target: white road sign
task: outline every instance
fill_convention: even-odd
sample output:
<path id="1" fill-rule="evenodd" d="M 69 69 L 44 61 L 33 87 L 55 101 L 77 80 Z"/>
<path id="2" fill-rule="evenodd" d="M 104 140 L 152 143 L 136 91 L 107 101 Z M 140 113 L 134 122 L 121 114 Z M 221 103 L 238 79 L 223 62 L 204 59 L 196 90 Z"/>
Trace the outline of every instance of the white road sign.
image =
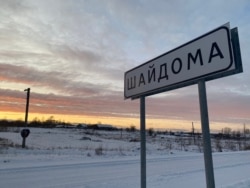
<path id="1" fill-rule="evenodd" d="M 214 79 L 218 77 L 223 77 L 217 75 L 229 71 L 234 70 L 236 67 L 233 58 L 233 53 L 231 41 L 229 23 L 228 23 L 187 43 L 180 46 L 145 63 L 126 72 L 124 82 L 124 98 L 137 98 L 141 96 L 145 96 L 193 84 L 201 79 L 208 80 Z"/>

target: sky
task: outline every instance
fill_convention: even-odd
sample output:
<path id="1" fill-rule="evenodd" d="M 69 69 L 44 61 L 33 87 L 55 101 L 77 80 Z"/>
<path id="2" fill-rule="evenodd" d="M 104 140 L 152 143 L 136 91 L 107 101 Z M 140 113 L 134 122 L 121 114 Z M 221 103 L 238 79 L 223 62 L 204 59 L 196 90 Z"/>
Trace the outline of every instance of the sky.
<path id="1" fill-rule="evenodd" d="M 249 71 L 250 47 L 250 4 L 248 0 L 217 1 L 189 0 L 93 0 L 0 0 L 0 119 L 24 119 L 25 115 L 26 95 L 25 89 L 31 87 L 29 113 L 29 121 L 35 118 L 45 119 L 51 116 L 58 120 L 77 123 L 101 123 L 128 127 L 133 125 L 139 128 L 140 106 L 139 100 L 124 100 L 124 73 L 129 70 L 214 29 L 230 21 L 230 28 L 238 27 L 243 67 L 243 73 L 206 82 L 207 96 L 210 125 L 211 130 L 219 130 L 225 127 L 230 127 L 235 130 L 242 129 L 244 124 L 250 128 L 250 77 Z M 146 128 L 181 129 L 191 130 L 192 122 L 197 130 L 200 129 L 200 115 L 198 93 L 198 85 L 194 85 L 152 96 L 146 98 Z"/>

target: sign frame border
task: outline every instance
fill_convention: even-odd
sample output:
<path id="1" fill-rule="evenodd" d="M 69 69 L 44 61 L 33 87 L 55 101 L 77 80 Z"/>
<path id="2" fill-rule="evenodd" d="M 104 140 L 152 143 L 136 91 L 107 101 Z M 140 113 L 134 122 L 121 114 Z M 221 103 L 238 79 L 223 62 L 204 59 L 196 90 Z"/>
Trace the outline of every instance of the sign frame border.
<path id="1" fill-rule="evenodd" d="M 232 29 L 229 28 L 224 25 L 222 26 L 217 28 L 194 39 L 175 48 L 152 59 L 148 61 L 125 72 L 124 77 L 124 98 L 127 99 L 131 98 L 132 100 L 140 98 L 141 96 L 145 96 L 144 97 L 172 90 L 196 84 L 201 80 L 208 81 L 227 76 L 243 72 L 241 57 L 240 47 L 239 42 L 238 31 L 237 27 Z M 171 53 L 192 43 L 217 31 L 221 29 L 226 29 L 227 33 L 228 41 L 230 49 L 229 48 L 230 54 L 230 64 L 227 68 L 206 74 L 176 83 L 158 88 L 152 90 L 129 96 L 126 96 L 126 74 L 151 62 L 166 55 Z M 233 70 L 229 70 L 233 64 L 234 62 L 235 67 Z"/>

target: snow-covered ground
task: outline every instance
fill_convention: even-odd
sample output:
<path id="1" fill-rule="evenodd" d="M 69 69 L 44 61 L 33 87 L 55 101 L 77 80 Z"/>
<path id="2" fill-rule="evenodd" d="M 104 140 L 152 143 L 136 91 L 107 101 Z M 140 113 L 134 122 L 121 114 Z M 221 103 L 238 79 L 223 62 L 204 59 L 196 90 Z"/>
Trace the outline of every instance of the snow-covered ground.
<path id="1" fill-rule="evenodd" d="M 21 187 L 29 188 L 38 187 L 53 187 L 110 188 L 131 188 L 140 187 L 140 149 L 139 134 L 115 131 L 114 132 L 77 130 L 75 129 L 50 129 L 30 128 L 31 132 L 26 142 L 27 148 L 23 149 L 20 147 L 22 140 L 18 129 L 13 128 L 11 132 L 0 132 L 0 187 L 6 187 L 10 188 Z M 163 188 L 167 187 L 172 188 L 195 187 L 199 188 L 206 187 L 203 152 L 201 154 L 199 146 L 181 144 L 181 148 L 176 142 L 183 143 L 180 138 L 168 137 L 147 137 L 147 188 Z M 231 152 L 213 153 L 214 169 L 216 187 L 231 188 L 250 188 L 250 152 L 246 151 L 238 152 Z M 186 141 L 191 143 L 191 139 Z"/>

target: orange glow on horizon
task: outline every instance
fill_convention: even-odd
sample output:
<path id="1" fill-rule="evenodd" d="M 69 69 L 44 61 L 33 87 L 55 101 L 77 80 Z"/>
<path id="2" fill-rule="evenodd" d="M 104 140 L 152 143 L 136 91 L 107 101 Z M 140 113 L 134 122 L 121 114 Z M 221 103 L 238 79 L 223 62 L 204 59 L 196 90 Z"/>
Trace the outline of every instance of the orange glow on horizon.
<path id="1" fill-rule="evenodd" d="M 54 119 L 60 121 L 64 122 L 77 123 L 81 123 L 92 124 L 96 123 L 109 124 L 119 127 L 127 127 L 134 126 L 139 129 L 140 125 L 140 119 L 138 118 L 133 118 L 115 117 L 95 116 L 73 115 L 50 114 L 49 114 L 29 113 L 28 120 L 28 121 L 32 121 L 34 118 L 38 118 L 39 120 L 43 121 L 53 116 Z M 146 128 L 164 129 L 168 130 L 173 129 L 186 129 L 186 130 L 190 129 L 190 122 L 188 121 L 178 120 L 156 119 L 146 119 Z M 24 113 L 12 112 L 0 112 L 0 119 L 19 120 L 24 120 L 25 115 Z"/>
<path id="2" fill-rule="evenodd" d="M 44 121 L 53 116 L 54 119 L 58 121 L 73 123 L 77 124 L 78 123 L 94 124 L 97 123 L 106 124 L 110 124 L 117 127 L 126 127 L 135 126 L 138 130 L 140 127 L 140 119 L 138 118 L 111 117 L 95 116 L 89 116 L 71 115 L 49 114 L 29 113 L 28 121 L 32 121 L 34 118 L 38 118 L 39 120 Z M 146 119 L 146 129 L 152 128 L 156 129 L 169 130 L 180 130 L 191 131 L 192 125 L 192 121 L 187 120 L 165 119 Z M 233 129 L 235 130 L 235 128 L 241 129 L 243 125 L 232 124 L 226 123 L 210 122 L 210 128 L 211 132 L 217 132 L 226 127 L 235 127 Z M 24 120 L 25 113 L 11 112 L 0 112 L 0 119 L 17 120 Z M 201 127 L 200 122 L 194 121 L 194 125 L 196 132 L 201 132 Z"/>

